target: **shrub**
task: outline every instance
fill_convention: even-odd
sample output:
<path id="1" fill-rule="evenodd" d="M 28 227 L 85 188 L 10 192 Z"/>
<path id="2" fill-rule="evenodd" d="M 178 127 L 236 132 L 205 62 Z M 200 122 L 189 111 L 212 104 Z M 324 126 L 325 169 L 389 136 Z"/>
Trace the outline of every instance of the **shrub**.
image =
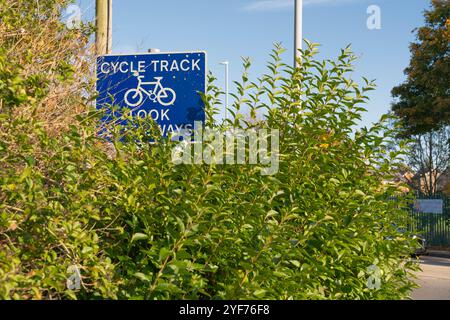
<path id="1" fill-rule="evenodd" d="M 175 143 L 158 137 L 152 124 L 140 119 L 128 119 L 128 125 L 110 126 L 113 157 L 105 151 L 106 142 L 97 135 L 97 125 L 102 113 L 94 111 L 79 114 L 70 126 L 55 134 L 44 120 L 35 114 L 38 108 L 45 108 L 56 85 L 64 86 L 71 81 L 61 76 L 55 83 L 30 81 L 43 73 L 24 75 L 22 69 L 2 50 L 0 59 L 0 297 L 18 299 L 94 299 L 99 298 L 148 299 L 405 299 L 415 284 L 409 279 L 416 265 L 406 258 L 417 245 L 407 232 L 401 232 L 408 222 L 403 199 L 388 200 L 398 195 L 398 186 L 389 182 L 403 151 L 387 153 L 387 143 L 395 133 L 385 128 L 385 119 L 371 128 L 354 129 L 373 84 L 367 80 L 362 88 L 348 77 L 354 58 L 349 49 L 344 49 L 336 60 L 316 61 L 317 45 L 308 43 L 299 68 L 293 70 L 281 61 L 282 48 L 276 45 L 268 68 L 270 72 L 255 83 L 248 82 L 249 60 L 244 61 L 244 72 L 231 110 L 232 118 L 220 125 L 213 121 L 220 94 L 212 79 L 204 96 L 210 125 L 226 132 L 230 127 L 239 128 L 266 127 L 280 130 L 280 169 L 275 176 L 262 176 L 257 165 L 174 165 L 171 156 Z M 82 276 L 82 289 L 73 292 L 65 287 L 71 265 L 79 268 Z M 367 287 L 372 268 L 378 268 L 381 284 L 379 288 Z M 87 100 L 64 100 L 87 109 Z M 157 143 L 142 143 L 150 135 Z M 255 121 L 263 113 L 263 121 Z"/>

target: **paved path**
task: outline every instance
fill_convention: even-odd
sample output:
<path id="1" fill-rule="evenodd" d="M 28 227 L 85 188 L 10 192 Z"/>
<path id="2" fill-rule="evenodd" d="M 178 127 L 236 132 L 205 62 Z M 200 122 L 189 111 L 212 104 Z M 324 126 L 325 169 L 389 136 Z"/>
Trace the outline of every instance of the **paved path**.
<path id="1" fill-rule="evenodd" d="M 413 291 L 412 298 L 415 300 L 450 300 L 450 258 L 425 256 L 420 257 L 421 263 L 421 268 L 423 272 L 418 273 L 418 283 L 422 287 Z"/>

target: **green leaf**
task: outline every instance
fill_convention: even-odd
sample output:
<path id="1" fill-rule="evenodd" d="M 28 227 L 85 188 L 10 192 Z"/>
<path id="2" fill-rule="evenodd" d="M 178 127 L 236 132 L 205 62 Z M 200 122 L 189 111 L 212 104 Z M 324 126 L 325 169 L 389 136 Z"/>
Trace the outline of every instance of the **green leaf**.
<path id="1" fill-rule="evenodd" d="M 131 242 L 132 242 L 148 239 L 148 236 L 146 234 L 140 233 L 135 233 L 132 237 Z"/>
<path id="2" fill-rule="evenodd" d="M 298 260 L 290 260 L 290 263 L 294 265 L 295 267 L 300 268 L 301 264 Z"/>
<path id="3" fill-rule="evenodd" d="M 263 289 L 257 289 L 259 290 L 255 290 L 253 293 L 253 295 L 257 297 L 259 299 L 265 298 L 264 297 L 267 291 Z"/>
<path id="4" fill-rule="evenodd" d="M 165 259 L 171 255 L 171 251 L 167 248 L 164 247 L 160 249 L 159 256 L 159 262 L 163 262 Z"/>
<path id="5" fill-rule="evenodd" d="M 133 276 L 141 280 L 142 281 L 146 282 L 150 282 L 151 281 L 149 277 L 144 274 L 140 272 L 137 272 L 136 274 L 135 272 Z"/>

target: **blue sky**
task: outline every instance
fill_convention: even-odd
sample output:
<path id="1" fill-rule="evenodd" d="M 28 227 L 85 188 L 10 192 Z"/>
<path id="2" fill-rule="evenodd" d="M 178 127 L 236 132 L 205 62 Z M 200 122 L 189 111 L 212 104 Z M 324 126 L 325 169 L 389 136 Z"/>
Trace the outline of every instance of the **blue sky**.
<path id="1" fill-rule="evenodd" d="M 265 72 L 265 65 L 274 42 L 281 42 L 288 50 L 285 54 L 285 63 L 291 63 L 293 52 L 293 0 L 120 0 L 113 0 L 113 53 L 125 53 L 146 52 L 148 48 L 157 48 L 163 51 L 179 51 L 202 50 L 207 51 L 209 68 L 219 80 L 217 84 L 222 85 L 224 81 L 223 67 L 218 63 L 224 60 L 230 61 L 230 76 L 232 80 L 238 79 L 241 72 L 241 56 L 251 57 L 253 64 L 250 77 L 257 77 Z M 405 80 L 403 71 L 409 62 L 410 55 L 408 47 L 410 42 L 414 40 L 413 29 L 423 25 L 423 11 L 429 7 L 429 0 L 304 0 L 304 38 L 321 44 L 321 58 L 333 58 L 338 54 L 340 49 L 350 44 L 359 58 L 356 65 L 355 80 L 363 76 L 377 80 L 378 89 L 371 94 L 371 101 L 367 106 L 368 112 L 364 115 L 362 125 L 369 125 L 389 110 L 392 99 L 390 94 L 391 88 Z M 368 15 L 367 10 L 369 5 L 378 5 L 381 10 L 381 30 L 369 30 L 366 25 Z M 95 0 L 78 0 L 86 20 L 93 17 Z"/>

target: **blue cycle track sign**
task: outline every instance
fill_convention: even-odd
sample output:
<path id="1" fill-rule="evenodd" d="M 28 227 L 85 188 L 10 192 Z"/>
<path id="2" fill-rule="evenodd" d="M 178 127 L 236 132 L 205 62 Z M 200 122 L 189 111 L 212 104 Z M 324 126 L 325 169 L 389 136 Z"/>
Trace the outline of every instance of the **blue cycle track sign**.
<path id="1" fill-rule="evenodd" d="M 184 53 L 154 53 L 130 55 L 105 55 L 97 58 L 97 89 L 98 93 L 97 108 L 108 108 L 112 105 L 129 108 L 132 116 L 154 119 L 158 124 L 164 136 L 173 133 L 181 133 L 192 130 L 196 121 L 205 121 L 204 105 L 199 92 L 205 93 L 206 87 L 207 62 L 205 52 L 188 52 Z M 103 120 L 108 121 L 108 117 Z"/>

